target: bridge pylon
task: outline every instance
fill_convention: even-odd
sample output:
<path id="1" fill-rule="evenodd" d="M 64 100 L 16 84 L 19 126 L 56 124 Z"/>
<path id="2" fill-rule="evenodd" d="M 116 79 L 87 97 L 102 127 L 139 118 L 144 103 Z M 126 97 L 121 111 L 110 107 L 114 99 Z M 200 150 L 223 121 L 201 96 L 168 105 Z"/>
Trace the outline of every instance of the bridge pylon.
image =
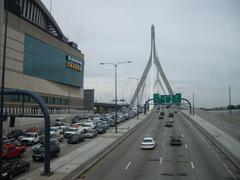
<path id="1" fill-rule="evenodd" d="M 156 87 L 157 84 L 159 84 L 164 94 L 174 95 L 172 94 L 174 94 L 172 89 L 169 83 L 160 63 L 159 58 L 156 51 L 155 40 L 155 29 L 153 24 L 151 27 L 151 47 L 150 56 L 147 64 L 142 75 L 138 85 L 132 98 L 130 103 L 132 106 L 135 102 L 137 98 L 137 94 L 140 92 L 144 85 L 146 81 L 148 74 L 150 70 L 153 65 L 154 64 L 157 70 L 157 79 L 156 79 L 154 87 Z M 166 91 L 165 89 L 166 87 Z"/>

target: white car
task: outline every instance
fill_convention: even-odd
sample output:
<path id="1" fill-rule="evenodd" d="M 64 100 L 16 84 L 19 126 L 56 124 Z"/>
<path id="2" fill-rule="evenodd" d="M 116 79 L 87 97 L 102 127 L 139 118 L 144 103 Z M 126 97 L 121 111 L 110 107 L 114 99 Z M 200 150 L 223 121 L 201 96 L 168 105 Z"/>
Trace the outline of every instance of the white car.
<path id="1" fill-rule="evenodd" d="M 50 130 L 50 135 L 55 134 L 60 134 L 61 133 L 61 129 L 58 127 L 51 127 Z"/>
<path id="2" fill-rule="evenodd" d="M 142 142 L 140 147 L 142 148 L 140 149 L 154 149 L 155 148 L 155 144 L 156 144 L 154 139 L 151 137 L 145 137 Z"/>

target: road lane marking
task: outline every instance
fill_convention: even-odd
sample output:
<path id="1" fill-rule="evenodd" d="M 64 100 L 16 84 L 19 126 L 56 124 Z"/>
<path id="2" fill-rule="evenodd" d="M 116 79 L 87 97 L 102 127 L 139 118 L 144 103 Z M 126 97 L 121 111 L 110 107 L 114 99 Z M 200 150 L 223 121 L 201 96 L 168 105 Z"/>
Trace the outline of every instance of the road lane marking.
<path id="1" fill-rule="evenodd" d="M 185 146 L 186 150 L 188 147 L 186 143 Z"/>
<path id="2" fill-rule="evenodd" d="M 179 130 L 181 130 L 181 127 L 179 127 Z"/>
<path id="3" fill-rule="evenodd" d="M 163 147 L 165 144 L 165 142 L 163 142 L 162 145 Z"/>
<path id="4" fill-rule="evenodd" d="M 162 164 L 162 162 L 163 158 L 161 156 L 160 158 L 160 162 L 158 163 Z"/>
<path id="5" fill-rule="evenodd" d="M 237 180 L 236 176 L 234 175 L 233 174 L 229 169 L 225 163 L 222 163 L 223 165 L 231 175 L 235 180 Z"/>
<path id="6" fill-rule="evenodd" d="M 217 154 L 216 152 L 209 144 L 203 137 L 195 128 L 189 121 L 185 121 L 187 122 L 188 122 L 188 123 L 196 133 L 202 140 L 202 141 L 206 143 L 209 149 L 211 149 L 211 150 L 215 155 L 220 162 L 222 163 L 225 168 L 234 179 L 237 180 L 236 176 L 232 173 L 232 172 L 226 165 L 223 161 Z"/>
<path id="7" fill-rule="evenodd" d="M 182 137 L 185 137 L 183 136 L 185 135 L 181 134 Z"/>
<path id="8" fill-rule="evenodd" d="M 131 164 L 130 160 L 129 162 L 125 168 L 125 170 L 127 170 Z"/>
<path id="9" fill-rule="evenodd" d="M 164 136 L 166 136 L 166 132 L 164 132 Z"/>
<path id="10" fill-rule="evenodd" d="M 191 165 L 193 169 L 195 168 L 193 162 L 191 160 Z"/>
<path id="11" fill-rule="evenodd" d="M 24 160 L 29 161 L 33 159 L 31 158 L 29 158 Z"/>
<path id="12" fill-rule="evenodd" d="M 66 145 L 67 144 L 60 144 L 59 147 L 62 147 Z"/>

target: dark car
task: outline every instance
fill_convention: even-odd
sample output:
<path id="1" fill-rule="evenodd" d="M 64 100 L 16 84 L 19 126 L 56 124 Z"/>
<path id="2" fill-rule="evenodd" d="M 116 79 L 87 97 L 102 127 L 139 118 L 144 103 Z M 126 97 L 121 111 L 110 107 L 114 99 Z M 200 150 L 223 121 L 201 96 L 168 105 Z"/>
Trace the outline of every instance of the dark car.
<path id="1" fill-rule="evenodd" d="M 169 117 L 174 117 L 174 114 L 173 113 L 169 113 Z"/>
<path id="2" fill-rule="evenodd" d="M 181 136 L 171 136 L 170 139 L 170 144 L 173 145 L 182 145 L 182 140 Z"/>
<path id="3" fill-rule="evenodd" d="M 163 119 L 163 116 L 159 116 L 159 119 Z"/>
<path id="4" fill-rule="evenodd" d="M 97 131 L 94 129 L 89 129 L 84 135 L 84 137 L 88 138 L 92 138 L 97 136 Z"/>
<path id="5" fill-rule="evenodd" d="M 173 126 L 171 122 L 169 121 L 168 120 L 165 124 L 166 127 L 172 127 Z"/>
<path id="6" fill-rule="evenodd" d="M 38 145 L 40 146 L 34 149 L 33 150 L 33 156 L 32 154 L 33 161 L 42 160 L 44 160 L 45 155 L 44 148 L 44 143 L 40 144 L 42 145 Z M 53 157 L 58 157 L 59 153 L 60 153 L 60 149 L 59 144 L 57 140 L 50 140 L 50 155 L 51 159 Z"/>
<path id="7" fill-rule="evenodd" d="M 106 132 L 106 130 L 103 125 L 97 125 L 96 129 L 98 134 L 102 134 Z"/>
<path id="8" fill-rule="evenodd" d="M 160 114 L 162 116 L 164 116 L 165 112 L 164 114 L 164 111 L 161 111 Z"/>
<path id="9" fill-rule="evenodd" d="M 72 118 L 72 123 L 76 123 L 80 122 L 83 118 L 84 117 L 78 116 L 74 116 L 76 117 Z"/>
<path id="10" fill-rule="evenodd" d="M 79 134 L 74 134 L 71 136 L 70 137 L 67 142 L 70 144 L 76 144 L 81 142 L 84 141 L 84 136 Z"/>
<path id="11" fill-rule="evenodd" d="M 2 174 L 0 176 L 1 178 L 0 179 L 13 179 L 13 177 L 23 173 L 29 170 L 30 166 L 30 163 L 27 161 L 20 159 L 13 159 L 15 160 L 7 161 L 2 165 Z"/>
<path id="12" fill-rule="evenodd" d="M 21 130 L 14 130 L 10 132 L 7 136 L 9 139 L 13 139 L 11 138 L 18 139 L 19 137 L 23 137 L 26 133 L 25 133 Z"/>

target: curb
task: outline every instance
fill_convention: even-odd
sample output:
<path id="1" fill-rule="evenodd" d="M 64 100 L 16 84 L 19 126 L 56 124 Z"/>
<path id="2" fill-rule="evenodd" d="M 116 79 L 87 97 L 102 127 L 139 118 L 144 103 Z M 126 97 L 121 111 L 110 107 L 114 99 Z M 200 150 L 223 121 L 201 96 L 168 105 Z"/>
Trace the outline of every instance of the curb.
<path id="1" fill-rule="evenodd" d="M 236 159 L 238 159 L 238 158 L 234 156 L 231 152 L 219 142 L 210 134 L 203 128 L 190 117 L 184 113 L 182 111 L 181 114 L 194 124 L 196 128 L 197 127 L 208 139 L 209 140 L 222 152 L 235 167 L 240 171 L 240 161 Z"/>
<path id="2" fill-rule="evenodd" d="M 87 171 L 98 162 L 114 149 L 128 137 L 133 133 L 142 125 L 149 119 L 152 114 L 151 112 L 150 114 L 145 117 L 144 118 L 143 120 L 134 126 L 131 130 L 127 132 L 123 135 L 118 138 L 113 142 L 95 155 L 88 160 L 84 163 L 71 172 L 66 176 L 63 178 L 61 179 L 64 180 L 69 180 L 69 179 L 73 180 L 77 178 L 80 178 L 81 175 Z"/>

